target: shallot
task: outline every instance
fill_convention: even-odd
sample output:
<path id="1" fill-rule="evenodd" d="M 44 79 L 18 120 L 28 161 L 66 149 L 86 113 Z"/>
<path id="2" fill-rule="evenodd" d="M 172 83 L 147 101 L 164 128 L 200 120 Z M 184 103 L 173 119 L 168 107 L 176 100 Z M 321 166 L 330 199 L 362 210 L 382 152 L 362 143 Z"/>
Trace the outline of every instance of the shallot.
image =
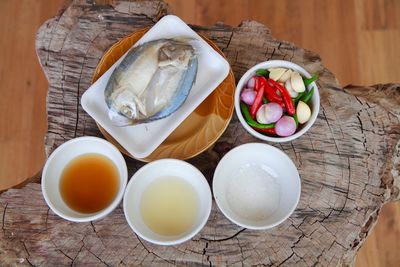
<path id="1" fill-rule="evenodd" d="M 289 136 L 295 133 L 296 129 L 296 123 L 293 117 L 287 116 L 283 116 L 283 117 L 279 119 L 275 126 L 276 134 L 283 137 Z"/>
<path id="2" fill-rule="evenodd" d="M 282 117 L 283 111 L 282 107 L 277 103 L 271 102 L 272 103 L 265 104 L 260 107 L 256 114 L 256 118 L 257 122 L 264 124 L 266 124 L 273 123 L 277 121 Z"/>
<path id="3" fill-rule="evenodd" d="M 247 88 L 254 88 L 255 86 L 255 79 L 256 79 L 254 75 L 253 77 L 248 80 L 247 84 Z"/>
<path id="4" fill-rule="evenodd" d="M 242 91 L 241 96 L 241 100 L 248 105 L 252 105 L 254 102 L 256 96 L 256 92 L 252 89 L 250 88 L 246 88 Z"/>

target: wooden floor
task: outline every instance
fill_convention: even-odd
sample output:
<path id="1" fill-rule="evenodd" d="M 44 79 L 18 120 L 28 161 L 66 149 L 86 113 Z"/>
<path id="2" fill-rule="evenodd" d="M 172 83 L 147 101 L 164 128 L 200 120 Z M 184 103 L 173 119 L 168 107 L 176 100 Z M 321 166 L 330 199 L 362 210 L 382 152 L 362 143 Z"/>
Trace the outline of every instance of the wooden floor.
<path id="1" fill-rule="evenodd" d="M 263 23 L 271 29 L 275 37 L 291 41 L 302 47 L 312 50 L 320 54 L 324 63 L 336 76 L 343 86 L 350 83 L 368 85 L 377 83 L 400 82 L 400 0 L 331 0 L 327 1 L 313 0 L 294 1 L 290 0 L 255 0 L 251 1 L 239 0 L 218 1 L 214 0 L 168 0 L 174 12 L 188 23 L 210 25 L 223 20 L 226 24 L 237 25 L 244 19 L 253 19 Z M 45 78 L 38 63 L 34 48 L 35 33 L 40 25 L 47 19 L 55 15 L 64 2 L 60 0 L 0 0 L 0 79 L 1 83 L 0 112 L 0 190 L 13 185 L 34 174 L 40 169 L 44 161 L 43 138 L 46 128 L 45 101 L 47 86 Z M 361 250 L 357 259 L 357 266 L 400 266 L 400 254 L 398 250 L 400 243 L 400 203 L 389 204 L 383 209 L 376 228 Z"/>

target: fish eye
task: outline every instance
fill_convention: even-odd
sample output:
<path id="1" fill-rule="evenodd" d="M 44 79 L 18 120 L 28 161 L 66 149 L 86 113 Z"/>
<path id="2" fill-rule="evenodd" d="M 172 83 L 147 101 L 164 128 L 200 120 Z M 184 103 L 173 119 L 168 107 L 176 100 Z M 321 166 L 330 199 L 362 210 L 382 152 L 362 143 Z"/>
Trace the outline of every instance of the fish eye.
<path id="1" fill-rule="evenodd" d="M 133 113 L 131 108 L 127 105 L 123 105 L 125 106 L 122 106 L 121 111 L 123 114 L 130 118 L 132 118 Z"/>

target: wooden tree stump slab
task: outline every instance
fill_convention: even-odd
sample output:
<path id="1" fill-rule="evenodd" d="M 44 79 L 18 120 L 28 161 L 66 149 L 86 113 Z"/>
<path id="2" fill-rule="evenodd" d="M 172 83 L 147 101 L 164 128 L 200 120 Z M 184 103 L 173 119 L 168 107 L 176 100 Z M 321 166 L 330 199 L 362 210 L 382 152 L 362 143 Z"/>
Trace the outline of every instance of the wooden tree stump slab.
<path id="1" fill-rule="evenodd" d="M 39 184 L 30 183 L 19 189 L 11 189 L 0 195 L 0 210 L 2 225 L 0 233 L 0 266 L 19 264 L 38 266 L 82 265 L 86 266 L 97 265 L 117 266 L 122 265 L 289 265 L 309 266 L 314 265 L 351 265 L 359 248 L 374 225 L 382 205 L 386 202 L 399 199 L 400 141 L 400 85 L 391 84 L 368 87 L 352 86 L 342 89 L 332 73 L 324 67 L 318 55 L 287 42 L 274 39 L 268 28 L 254 21 L 245 21 L 238 28 L 220 24 L 210 27 L 192 26 L 215 42 L 225 53 L 237 78 L 257 62 L 269 59 L 285 59 L 304 66 L 310 72 L 320 74 L 321 110 L 316 122 L 309 132 L 299 139 L 289 143 L 275 144 L 292 158 L 299 170 L 302 182 L 302 190 L 300 202 L 294 214 L 281 225 L 269 231 L 253 231 L 236 226 L 225 219 L 214 203 L 210 218 L 204 229 L 191 240 L 178 246 L 161 247 L 142 241 L 132 232 L 124 218 L 122 208 L 118 207 L 110 216 L 92 223 L 74 223 L 63 220 L 50 211 L 43 200 Z M 166 4 L 158 1 L 112 1 L 108 6 L 89 1 L 74 1 L 61 15 L 47 21 L 38 31 L 36 47 L 39 58 L 49 82 L 47 104 L 49 129 L 46 138 L 46 150 L 48 154 L 62 143 L 75 137 L 86 135 L 101 136 L 94 121 L 84 112 L 79 103 L 81 95 L 89 86 L 94 69 L 105 50 L 123 36 L 137 29 L 152 25 L 162 16 L 169 12 Z M 261 142 L 248 135 L 235 116 L 225 133 L 212 148 L 189 161 L 200 169 L 211 183 L 213 172 L 220 158 L 233 147 L 249 142 Z M 127 159 L 130 175 L 144 164 L 135 160 Z"/>

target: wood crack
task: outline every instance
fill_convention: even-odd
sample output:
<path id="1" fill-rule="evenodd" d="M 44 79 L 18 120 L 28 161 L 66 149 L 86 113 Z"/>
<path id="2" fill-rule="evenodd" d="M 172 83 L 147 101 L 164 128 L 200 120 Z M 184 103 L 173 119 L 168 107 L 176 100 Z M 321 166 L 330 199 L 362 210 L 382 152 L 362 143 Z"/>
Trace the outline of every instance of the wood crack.
<path id="1" fill-rule="evenodd" d="M 30 254 L 28 250 L 24 241 L 21 241 L 22 245 L 23 245 L 24 249 L 26 252 L 28 257 L 30 257 Z"/>
<path id="2" fill-rule="evenodd" d="M 90 253 L 103 264 L 106 266 L 111 267 L 111 265 L 110 265 L 104 261 L 98 256 L 88 248 L 85 246 L 86 250 Z"/>
<path id="3" fill-rule="evenodd" d="M 71 263 L 70 266 L 74 266 L 73 265 L 76 259 L 84 247 L 84 241 L 83 241 L 86 237 L 86 236 L 85 234 L 81 241 L 82 243 L 81 247 L 80 248 L 74 258 L 73 258 Z"/>
<path id="4" fill-rule="evenodd" d="M 58 16 L 60 17 L 56 17 L 52 19 L 51 19 L 44 24 L 47 25 L 52 25 L 52 29 L 50 35 L 50 39 L 48 42 L 47 51 L 46 56 L 46 60 L 45 60 L 43 65 L 46 66 L 47 66 L 47 62 L 49 62 L 49 58 L 50 54 L 49 52 L 51 47 L 54 36 L 57 36 L 52 32 L 56 29 L 57 29 L 61 19 L 62 15 Z M 43 46 L 43 51 L 46 51 L 44 48 Z M 55 22 L 55 26 L 54 24 Z"/>
<path id="5" fill-rule="evenodd" d="M 362 121 L 360 117 L 360 111 L 359 111 L 356 116 L 357 120 L 358 119 L 360 126 L 361 133 L 363 134 L 363 140 L 362 144 L 365 150 L 365 151 L 369 152 L 366 145 L 367 143 L 367 139 L 365 133 L 364 127 Z"/>
<path id="6" fill-rule="evenodd" d="M 305 237 L 305 235 L 303 232 L 296 241 L 291 245 L 291 249 L 295 248 L 295 247 L 301 240 L 301 239 Z"/>
<path id="7" fill-rule="evenodd" d="M 78 137 L 77 136 L 77 132 L 79 119 L 79 107 L 80 101 L 79 97 L 80 93 L 80 85 L 82 77 L 83 69 L 86 59 L 86 55 L 83 60 L 81 71 L 79 77 L 77 89 L 76 100 L 76 119 L 75 123 L 74 138 Z M 86 52 L 87 54 L 87 51 Z"/>
<path id="8" fill-rule="evenodd" d="M 25 257 L 25 260 L 30 264 L 28 265 L 33 266 L 35 267 L 35 265 L 31 263 L 29 259 L 30 255 L 29 251 L 28 250 L 24 241 L 21 241 L 22 244 L 27 255 L 27 257 Z"/>
<path id="9" fill-rule="evenodd" d="M 335 236 L 335 234 L 327 228 L 324 224 L 325 223 L 320 223 L 321 226 L 328 232 L 333 236 Z"/>
<path id="10" fill-rule="evenodd" d="M 135 234 L 136 236 L 138 241 L 139 241 L 142 246 L 148 253 L 149 254 L 151 254 L 164 261 L 172 265 L 177 266 L 175 263 L 162 257 L 154 252 L 149 250 L 144 244 L 136 233 Z"/>
<path id="11" fill-rule="evenodd" d="M 8 205 L 8 202 L 7 202 L 4 208 L 3 212 L 2 223 L 2 228 L 4 234 L 5 231 L 5 217 Z"/>
<path id="12" fill-rule="evenodd" d="M 235 239 L 237 240 L 238 247 L 239 246 L 241 258 L 242 266 L 245 260 L 243 253 L 243 249 L 240 243 L 240 241 L 238 237 L 236 235 Z"/>
<path id="13" fill-rule="evenodd" d="M 331 136 L 335 136 L 335 134 L 329 122 L 329 120 L 327 116 L 326 115 L 325 110 L 322 105 L 322 111 L 326 119 L 326 122 L 331 134 L 333 135 Z M 335 138 L 333 138 L 334 144 L 339 156 L 341 155 L 340 152 L 338 145 Z"/>
<path id="14" fill-rule="evenodd" d="M 232 30 L 226 46 L 220 50 L 224 51 L 222 52 L 225 52 L 226 49 L 229 48 L 230 44 L 234 34 L 234 31 Z"/>
<path id="15" fill-rule="evenodd" d="M 66 140 L 66 137 L 65 137 L 60 133 L 53 131 L 49 129 L 47 130 L 47 134 L 52 134 L 60 137 L 64 140 Z"/>
<path id="16" fill-rule="evenodd" d="M 347 158 L 348 166 L 347 164 L 348 168 L 348 174 L 347 189 L 344 203 L 340 211 L 339 212 L 338 216 L 342 213 L 346 206 L 347 202 L 349 198 L 350 183 L 351 179 L 351 166 L 349 158 Z"/>
<path id="17" fill-rule="evenodd" d="M 269 56 L 267 60 L 271 60 L 273 57 L 275 53 L 276 48 L 274 47 L 272 52 L 270 56 Z"/>
<path id="18" fill-rule="evenodd" d="M 73 260 L 73 259 L 60 249 L 57 248 L 56 250 L 60 252 L 62 254 L 67 258 L 71 260 L 72 262 Z"/>
<path id="19" fill-rule="evenodd" d="M 27 258 L 24 259 L 28 262 L 28 263 L 30 266 L 37 267 L 35 265 L 31 263 L 31 261 Z"/>
<path id="20" fill-rule="evenodd" d="M 64 83 L 65 81 L 64 76 L 61 82 L 62 98 L 63 104 L 65 101 L 65 96 Z M 67 109 L 63 108 L 63 125 L 67 124 L 66 123 L 66 121 L 65 121 L 67 117 L 66 114 L 66 110 Z M 62 58 L 62 63 L 61 72 L 64 73 L 65 63 L 65 62 Z M 64 38 L 63 45 L 64 47 L 65 40 Z"/>
<path id="21" fill-rule="evenodd" d="M 206 242 L 205 247 L 203 249 L 203 256 L 206 256 L 206 259 L 209 264 L 210 267 L 212 266 L 212 262 L 210 260 L 210 255 L 207 255 L 207 250 L 209 243 L 210 242 Z"/>
<path id="22" fill-rule="evenodd" d="M 102 244 L 105 249 L 106 247 L 102 239 L 97 231 L 95 226 L 92 220 L 90 223 L 90 224 L 93 231 Z"/>
<path id="23" fill-rule="evenodd" d="M 236 237 L 241 233 L 247 229 L 248 228 L 242 228 L 241 230 L 237 232 L 233 235 L 225 238 L 217 239 L 210 239 L 201 237 L 200 239 L 208 242 L 221 242 L 226 241 L 232 239 Z"/>
<path id="24" fill-rule="evenodd" d="M 325 250 L 324 248 L 321 252 L 316 258 L 317 259 L 316 262 L 312 265 L 313 267 L 316 266 L 321 263 L 320 260 L 320 259 L 323 255 L 325 251 Z"/>
<path id="25" fill-rule="evenodd" d="M 277 267 L 278 267 L 282 265 L 293 257 L 294 255 L 295 254 L 293 250 L 292 249 L 292 253 L 286 258 L 277 265 Z"/>
<path id="26" fill-rule="evenodd" d="M 131 255 L 132 252 L 131 251 L 136 251 L 134 250 L 139 246 L 140 242 L 139 242 L 134 246 L 136 247 L 131 248 L 133 249 L 124 256 L 123 257 L 120 261 L 119 264 L 123 264 L 126 265 L 125 262 L 124 262 L 127 257 Z"/>

